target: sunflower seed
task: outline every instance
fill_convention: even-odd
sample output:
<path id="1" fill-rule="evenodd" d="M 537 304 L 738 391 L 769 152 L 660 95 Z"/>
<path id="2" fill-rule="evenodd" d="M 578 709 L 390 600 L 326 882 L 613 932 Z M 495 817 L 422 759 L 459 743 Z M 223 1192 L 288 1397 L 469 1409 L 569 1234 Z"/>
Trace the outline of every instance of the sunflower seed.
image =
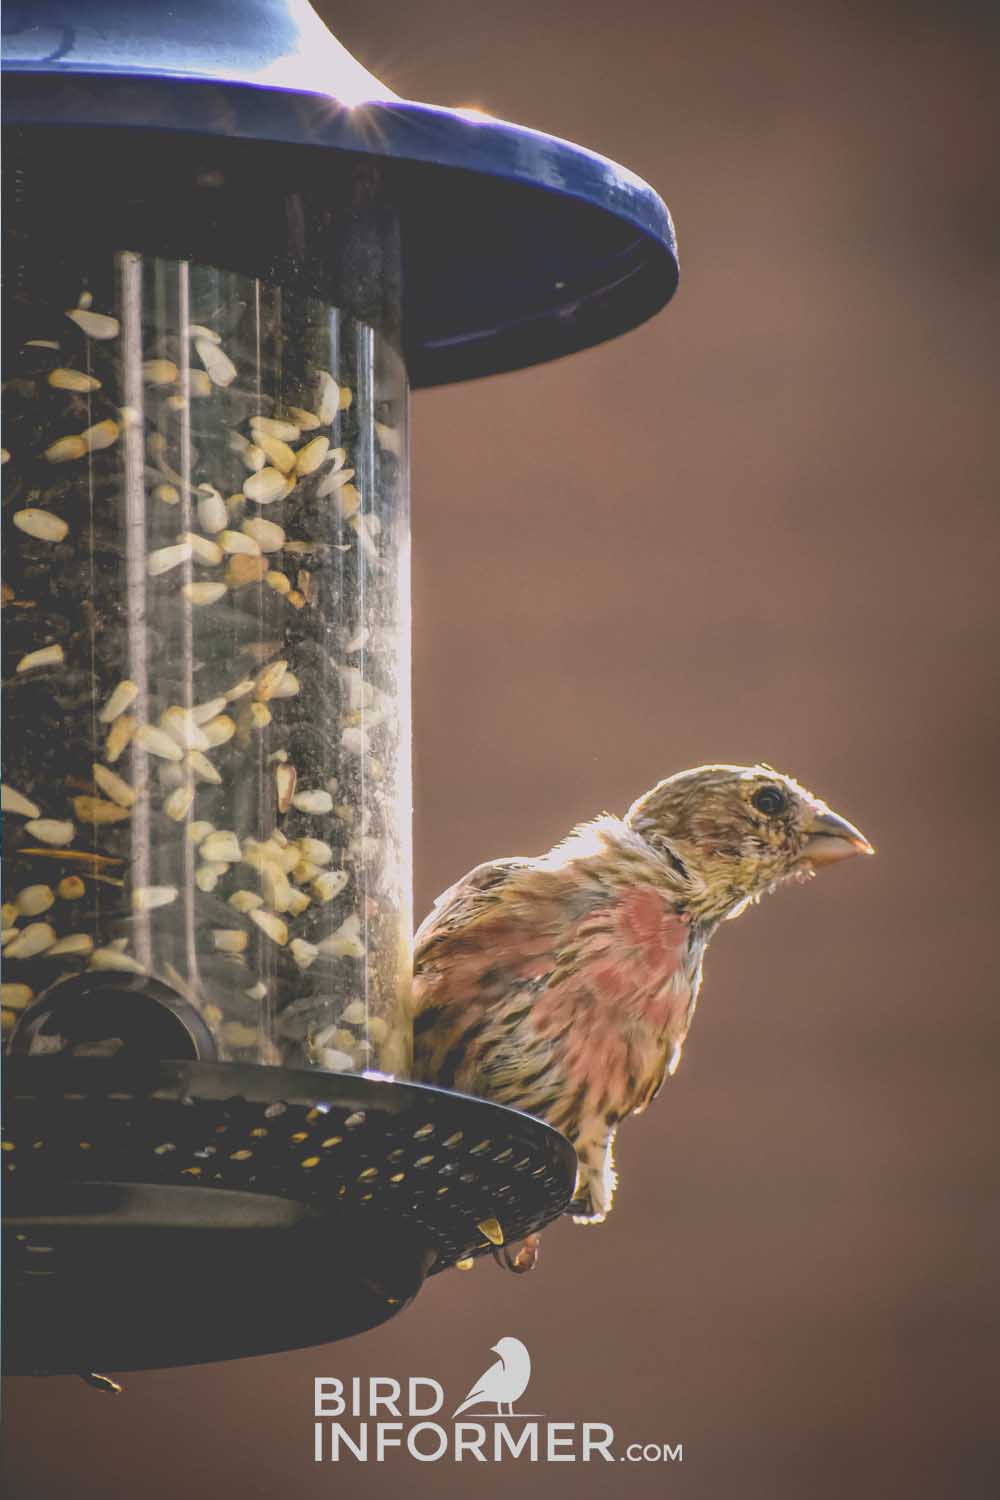
<path id="1" fill-rule="evenodd" d="M 296 455 L 287 443 L 258 428 L 253 428 L 254 442 L 265 454 L 273 467 L 286 476 L 296 467 Z M 298 437 L 298 430 L 293 428 L 294 436 Z"/>
<path id="2" fill-rule="evenodd" d="M 138 727 L 136 719 L 125 712 L 116 717 L 110 728 L 105 744 L 105 760 L 110 764 L 115 762 L 133 738 Z"/>
<path id="3" fill-rule="evenodd" d="M 223 553 L 221 545 L 197 533 L 191 532 L 180 533 L 177 539 L 179 543 L 188 543 L 191 547 L 193 555 L 198 561 L 210 565 L 219 565 L 223 559 Z"/>
<path id="4" fill-rule="evenodd" d="M 348 873 L 342 870 L 320 872 L 312 882 L 311 888 L 321 902 L 326 903 L 332 901 L 345 889 L 349 879 Z"/>
<path id="5" fill-rule="evenodd" d="M 62 645 L 54 644 L 27 654 L 20 659 L 16 668 L 16 673 L 21 673 L 41 667 L 63 664 L 65 659 Z"/>
<path id="6" fill-rule="evenodd" d="M 103 825 L 124 820 L 130 816 L 130 809 L 113 802 L 90 796 L 78 796 L 73 799 L 74 812 L 78 821 L 94 825 Z"/>
<path id="7" fill-rule="evenodd" d="M 309 814 L 323 814 L 332 811 L 333 805 L 333 800 L 329 792 L 321 789 L 298 791 L 292 798 L 292 805 L 299 811 Z"/>
<path id="8" fill-rule="evenodd" d="M 315 492 L 318 498 L 325 498 L 331 494 L 341 491 L 348 487 L 355 474 L 353 469 L 344 468 L 326 475 L 319 483 Z M 353 496 L 357 496 L 357 491 L 351 485 L 350 488 Z M 360 496 L 356 502 L 360 504 Z"/>
<path id="9" fill-rule="evenodd" d="M 271 503 L 287 493 L 286 478 L 279 468 L 265 467 L 250 476 L 244 483 L 243 492 L 248 498 L 262 505 Z M 67 454 L 66 457 L 79 456 L 75 454 Z"/>
<path id="10" fill-rule="evenodd" d="M 157 886 L 136 887 L 132 892 L 131 903 L 134 912 L 143 913 L 173 903 L 179 894 L 177 886 L 159 885 Z"/>
<path id="11" fill-rule="evenodd" d="M 259 429 L 262 433 L 282 441 L 289 442 L 296 440 L 300 436 L 301 430 L 300 425 L 292 421 L 278 418 L 272 418 L 262 415 L 255 415 L 250 418 L 251 431 Z"/>
<path id="12" fill-rule="evenodd" d="M 33 802 L 15 789 L 3 784 L 0 793 L 0 807 L 2 811 L 32 818 L 39 818 L 42 810 Z"/>
<path id="13" fill-rule="evenodd" d="M 197 508 L 199 524 L 203 530 L 213 535 L 223 530 L 228 525 L 228 512 L 222 496 L 212 485 L 199 485 L 199 497 L 197 501 Z"/>
<path id="14" fill-rule="evenodd" d="M 288 941 L 288 931 L 286 923 L 274 914 L 262 909 L 254 909 L 248 913 L 250 919 L 273 941 L 280 946 L 285 946 Z"/>
<path id="15" fill-rule="evenodd" d="M 321 953 L 339 957 L 363 958 L 366 951 L 360 937 L 360 917 L 356 913 L 349 916 L 333 934 L 319 943 Z"/>
<path id="16" fill-rule="evenodd" d="M 48 374 L 48 384 L 54 388 L 68 390 L 76 392 L 92 392 L 101 388 L 101 381 L 95 377 L 74 369 L 63 367 L 57 367 Z"/>
<path id="17" fill-rule="evenodd" d="M 248 946 L 249 936 L 247 932 L 241 929 L 213 929 L 211 934 L 214 948 L 218 951 L 228 953 L 243 953 Z"/>
<path id="18" fill-rule="evenodd" d="M 226 568 L 225 577 L 226 582 L 230 587 L 238 588 L 254 583 L 259 583 L 267 570 L 266 560 L 261 556 L 251 556 L 236 554 L 229 557 Z"/>
<path id="19" fill-rule="evenodd" d="M 179 372 L 177 366 L 173 361 L 164 358 L 148 359 L 143 364 L 143 377 L 146 383 L 155 385 L 172 383 L 177 380 Z"/>
<path id="20" fill-rule="evenodd" d="M 118 336 L 120 326 L 118 320 L 112 316 L 93 312 L 87 308 L 79 307 L 67 311 L 66 315 L 89 337 L 96 340 L 107 340 Z"/>
<path id="21" fill-rule="evenodd" d="M 320 373 L 317 397 L 317 414 L 322 425 L 329 425 L 335 420 L 340 406 L 340 393 L 339 388 L 332 375 L 327 372 Z"/>
<path id="22" fill-rule="evenodd" d="M 192 555 L 192 548 L 190 543 L 184 542 L 161 548 L 149 554 L 147 560 L 147 571 L 150 576 L 158 576 L 191 559 Z"/>
<path id="23" fill-rule="evenodd" d="M 53 891 L 48 885 L 40 884 L 25 887 L 17 894 L 14 904 L 17 912 L 20 916 L 29 917 L 39 915 L 50 908 L 54 904 L 55 898 Z"/>
<path id="24" fill-rule="evenodd" d="M 194 788 L 189 784 L 182 784 L 169 794 L 164 803 L 164 810 L 171 819 L 178 822 L 183 821 L 192 807 L 195 795 Z"/>
<path id="25" fill-rule="evenodd" d="M 302 837 L 296 841 L 298 849 L 303 857 L 313 863 L 322 866 L 330 863 L 333 857 L 333 851 L 329 843 L 313 837 Z"/>
<path id="26" fill-rule="evenodd" d="M 291 941 L 290 952 L 296 965 L 303 971 L 309 968 L 315 961 L 319 955 L 319 950 L 317 946 L 305 940 L 298 938 Z"/>
<path id="27" fill-rule="evenodd" d="M 146 972 L 144 966 L 134 958 L 119 949 L 110 946 L 94 950 L 89 965 L 90 969 L 100 969 L 117 970 L 142 974 Z"/>
<path id="28" fill-rule="evenodd" d="M 77 933 L 60 938 L 46 953 L 47 957 L 79 955 L 90 954 L 94 948 L 94 942 L 92 936 L 88 933 Z"/>
<path id="29" fill-rule="evenodd" d="M 324 1069 L 334 1072 L 347 1072 L 352 1071 L 354 1067 L 353 1058 L 348 1054 L 338 1049 L 332 1048 L 318 1048 L 315 1054 L 318 1062 Z"/>
<path id="30" fill-rule="evenodd" d="M 256 1028 L 240 1022 L 226 1022 L 221 1029 L 222 1039 L 226 1045 L 232 1048 L 244 1048 L 253 1047 L 258 1044 L 258 1033 Z"/>
<path id="31" fill-rule="evenodd" d="M 259 556 L 262 550 L 252 536 L 239 532 L 227 529 L 219 533 L 219 543 L 224 552 L 228 554 L 240 554 L 252 556 Z"/>
<path id="32" fill-rule="evenodd" d="M 215 385 L 224 388 L 229 386 L 235 379 L 238 373 L 235 365 L 222 349 L 217 341 L 203 335 L 195 338 L 195 349 L 210 378 Z"/>
<path id="33" fill-rule="evenodd" d="M 267 862 L 260 873 L 267 903 L 277 912 L 287 911 L 292 889 L 286 874 L 278 865 Z"/>
<path id="34" fill-rule="evenodd" d="M 268 664 L 258 675 L 255 681 L 254 696 L 259 702 L 264 702 L 271 698 L 288 670 L 288 660 L 280 659 Z"/>
<path id="35" fill-rule="evenodd" d="M 210 833 L 198 849 L 203 860 L 212 863 L 235 863 L 240 861 L 242 857 L 240 842 L 236 834 L 228 829 Z"/>
<path id="36" fill-rule="evenodd" d="M 195 721 L 191 710 L 179 705 L 172 705 L 160 717 L 160 728 L 166 731 L 182 748 L 202 750 L 208 747 L 208 741 L 203 730 Z"/>
<path id="37" fill-rule="evenodd" d="M 138 695 L 139 689 L 137 683 L 126 678 L 118 684 L 98 714 L 99 720 L 104 723 L 110 723 L 129 707 Z"/>
<path id="38" fill-rule="evenodd" d="M 285 533 L 282 527 L 261 517 L 257 517 L 243 521 L 241 531 L 256 544 L 258 551 L 262 553 L 269 553 L 280 550 L 285 540 Z"/>
<path id="39" fill-rule="evenodd" d="M 52 463 L 59 463 L 77 460 L 85 456 L 87 452 L 87 444 L 79 434 L 65 436 L 56 440 L 46 448 L 44 455 L 47 460 Z"/>
<path id="40" fill-rule="evenodd" d="M 215 785 L 221 784 L 222 778 L 218 770 L 199 749 L 190 749 L 185 758 L 185 763 L 190 771 L 200 780 Z"/>
<path id="41" fill-rule="evenodd" d="M 24 1009 L 34 997 L 34 992 L 27 984 L 3 982 L 0 986 L 0 1005 L 7 1009 L 16 1010 Z"/>
<path id="42" fill-rule="evenodd" d="M 49 923 L 32 923 L 20 931 L 17 937 L 6 945 L 4 952 L 5 959 L 15 959 L 30 958 L 49 949 L 56 940 L 56 932 Z"/>
<path id="43" fill-rule="evenodd" d="M 13 524 L 23 532 L 40 540 L 59 542 L 65 539 L 69 529 L 66 522 L 48 511 L 34 508 L 27 508 L 13 514 Z"/>
<path id="44" fill-rule="evenodd" d="M 325 436 L 317 436 L 302 447 L 295 455 L 295 468 L 300 475 L 309 475 L 319 468 L 326 459 L 330 446 L 330 439 Z"/>
<path id="45" fill-rule="evenodd" d="M 182 594 L 191 604 L 199 607 L 213 604 L 219 601 L 227 592 L 227 584 L 220 581 L 211 582 L 207 581 L 185 583 L 182 588 Z"/>
<path id="46" fill-rule="evenodd" d="M 290 418 L 302 432 L 313 430 L 321 425 L 320 418 L 310 411 L 291 405 L 288 409 Z"/>
<path id="47" fill-rule="evenodd" d="M 183 759 L 183 751 L 176 739 L 162 728 L 157 728 L 147 723 L 138 726 L 134 734 L 134 743 L 140 748 L 163 759 L 176 762 Z"/>
<path id="48" fill-rule="evenodd" d="M 278 811 L 283 814 L 288 811 L 294 791 L 296 782 L 296 771 L 293 765 L 279 764 L 276 768 L 275 775 L 277 794 L 277 803 Z"/>
<path id="49" fill-rule="evenodd" d="M 244 914 L 263 905 L 263 898 L 257 893 L 242 888 L 232 893 L 229 898 L 229 903 L 239 912 Z"/>
<path id="50" fill-rule="evenodd" d="M 88 452 L 100 451 L 113 445 L 120 433 L 119 424 L 112 419 L 106 419 L 88 428 L 79 435 L 81 440 L 85 443 Z"/>
<path id="51" fill-rule="evenodd" d="M 99 763 L 92 763 L 92 772 L 96 785 L 110 798 L 124 808 L 131 808 L 136 800 L 136 793 L 130 785 L 115 773 Z"/>
<path id="52" fill-rule="evenodd" d="M 215 748 L 228 742 L 234 735 L 237 727 L 231 716 L 221 714 L 204 724 L 203 729 L 208 742 L 208 748 Z"/>

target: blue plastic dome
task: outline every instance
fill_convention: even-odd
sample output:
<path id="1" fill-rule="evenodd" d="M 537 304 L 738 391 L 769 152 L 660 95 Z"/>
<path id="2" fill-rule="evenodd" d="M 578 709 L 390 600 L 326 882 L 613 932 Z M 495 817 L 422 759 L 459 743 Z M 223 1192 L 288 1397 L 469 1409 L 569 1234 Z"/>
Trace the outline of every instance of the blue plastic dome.
<path id="1" fill-rule="evenodd" d="M 668 210 L 654 190 L 625 168 L 563 140 L 480 115 L 400 100 L 351 57 L 304 0 L 39 0 L 19 5 L 8 0 L 3 12 L 4 117 L 8 123 L 104 127 L 211 135 L 373 155 L 399 163 L 403 192 L 407 361 L 413 386 L 426 386 L 520 368 L 599 343 L 643 322 L 669 300 L 677 285 L 676 241 Z"/>

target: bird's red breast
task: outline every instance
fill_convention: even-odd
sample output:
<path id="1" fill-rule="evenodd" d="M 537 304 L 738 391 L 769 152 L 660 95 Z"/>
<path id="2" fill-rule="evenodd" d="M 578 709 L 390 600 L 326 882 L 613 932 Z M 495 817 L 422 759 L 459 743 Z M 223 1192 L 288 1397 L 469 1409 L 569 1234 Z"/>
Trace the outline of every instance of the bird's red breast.
<path id="1" fill-rule="evenodd" d="M 560 856 L 536 861 L 505 861 L 479 867 L 445 895 L 418 935 L 415 968 L 415 1076 L 529 1110 L 575 1137 L 591 1116 L 616 1120 L 649 1100 L 684 1039 L 697 987 L 701 947 L 657 860 L 638 857 L 629 842 L 607 837 Z"/>

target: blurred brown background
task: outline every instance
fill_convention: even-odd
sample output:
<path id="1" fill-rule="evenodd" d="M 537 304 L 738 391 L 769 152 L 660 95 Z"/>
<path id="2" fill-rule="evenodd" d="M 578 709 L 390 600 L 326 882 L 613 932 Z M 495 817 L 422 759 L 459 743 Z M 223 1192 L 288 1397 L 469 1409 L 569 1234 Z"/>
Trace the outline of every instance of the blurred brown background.
<path id="1" fill-rule="evenodd" d="M 709 956 L 704 997 L 681 1071 L 647 1117 L 622 1129 L 619 1204 L 604 1229 L 550 1231 L 538 1273 L 519 1281 L 486 1264 L 436 1279 L 398 1321 L 355 1342 L 242 1364 L 132 1376 L 117 1402 L 70 1380 L 8 1383 L 8 1479 L 15 1500 L 37 1497 L 384 1496 L 600 1496 L 766 1497 L 984 1497 L 998 1493 L 996 1170 L 995 785 L 998 506 L 989 481 L 996 219 L 987 180 L 996 38 L 977 4 L 724 4 L 509 0 L 503 5 L 329 0 L 321 8 L 350 49 L 403 95 L 488 110 L 590 145 L 633 167 L 665 195 L 679 227 L 682 287 L 666 313 L 621 341 L 541 369 L 419 396 L 414 413 L 417 908 L 479 859 L 546 848 L 576 820 L 626 803 L 661 775 L 706 760 L 769 760 L 801 777 L 874 838 L 880 855 L 784 893 L 720 934 Z M 535 1361 L 530 1406 L 554 1419 L 609 1421 L 626 1440 L 684 1442 L 683 1465 L 313 1465 L 310 1387 L 314 1374 L 433 1374 L 457 1400 L 508 1332 L 526 1340 Z"/>

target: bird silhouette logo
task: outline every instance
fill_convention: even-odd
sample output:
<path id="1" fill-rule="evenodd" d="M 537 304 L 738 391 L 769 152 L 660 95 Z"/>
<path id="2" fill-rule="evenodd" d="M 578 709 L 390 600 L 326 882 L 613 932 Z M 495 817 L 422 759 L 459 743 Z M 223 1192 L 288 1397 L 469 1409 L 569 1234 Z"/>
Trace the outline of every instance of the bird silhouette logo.
<path id="1" fill-rule="evenodd" d="M 517 1338 L 508 1336 L 500 1339 L 492 1349 L 499 1357 L 482 1375 L 453 1413 L 453 1419 L 473 1406 L 482 1403 L 495 1403 L 497 1416 L 514 1415 L 513 1402 L 519 1399 L 526 1389 L 531 1376 L 531 1359 L 526 1346 Z"/>

